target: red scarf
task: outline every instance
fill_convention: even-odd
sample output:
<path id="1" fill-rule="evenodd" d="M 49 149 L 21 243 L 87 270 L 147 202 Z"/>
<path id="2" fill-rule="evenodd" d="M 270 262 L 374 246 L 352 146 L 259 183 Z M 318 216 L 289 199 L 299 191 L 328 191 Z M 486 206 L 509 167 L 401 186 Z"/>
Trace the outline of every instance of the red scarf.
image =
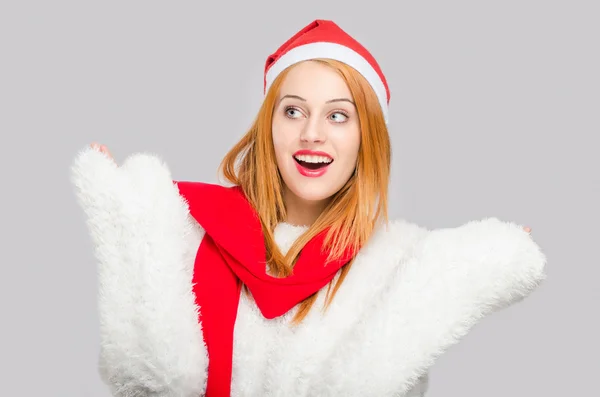
<path id="1" fill-rule="evenodd" d="M 321 232 L 305 245 L 294 267 L 293 275 L 286 278 L 276 278 L 266 274 L 266 251 L 259 217 L 239 187 L 227 187 L 197 182 L 176 182 L 180 193 L 189 205 L 190 213 L 206 232 L 196 255 L 193 279 L 196 302 L 199 307 L 204 339 L 209 357 L 206 397 L 221 397 L 230 395 L 234 328 L 242 284 L 247 286 L 263 316 L 270 319 L 283 315 L 299 303 L 328 284 L 340 268 L 352 258 L 353 254 L 349 248 L 339 260 L 326 263 L 328 251 L 320 252 L 326 231 Z"/>

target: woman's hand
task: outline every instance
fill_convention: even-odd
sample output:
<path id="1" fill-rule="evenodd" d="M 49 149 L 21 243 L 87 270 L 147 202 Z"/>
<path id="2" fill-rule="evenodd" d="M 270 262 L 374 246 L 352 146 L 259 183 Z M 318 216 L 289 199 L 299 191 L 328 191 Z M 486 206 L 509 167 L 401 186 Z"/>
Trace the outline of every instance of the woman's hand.
<path id="1" fill-rule="evenodd" d="M 116 163 L 115 159 L 114 158 L 108 149 L 106 145 L 103 145 L 96 142 L 94 142 L 90 144 L 91 149 L 92 148 L 98 150 L 102 153 L 104 154 Z"/>

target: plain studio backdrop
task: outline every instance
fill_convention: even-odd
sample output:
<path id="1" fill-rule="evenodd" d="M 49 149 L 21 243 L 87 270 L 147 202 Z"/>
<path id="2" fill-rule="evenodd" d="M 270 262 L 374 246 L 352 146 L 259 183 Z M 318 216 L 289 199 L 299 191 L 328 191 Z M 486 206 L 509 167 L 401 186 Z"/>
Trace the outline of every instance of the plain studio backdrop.
<path id="1" fill-rule="evenodd" d="M 533 235 L 548 257 L 548 279 L 529 299 L 485 319 L 434 364 L 428 397 L 580 396 L 597 394 L 597 376 L 600 369 L 599 269 L 600 139 L 600 6 L 594 1 L 306 1 L 294 2 L 37 1 L 3 1 L 0 6 L 0 113 L 2 189 L 2 274 L 0 278 L 2 396 L 109 397 L 96 371 L 99 348 L 96 269 L 91 242 L 69 181 L 69 169 L 77 152 L 94 140 L 107 144 L 119 162 L 134 152 L 158 153 L 170 166 L 174 179 L 218 182 L 216 171 L 220 159 L 248 128 L 262 100 L 263 68 L 266 57 L 295 32 L 315 18 L 332 19 L 365 45 L 378 58 L 392 90 L 390 132 L 393 145 L 393 172 L 391 186 L 391 217 L 402 217 L 431 228 L 457 226 L 470 220 L 493 216 L 533 227 Z"/>

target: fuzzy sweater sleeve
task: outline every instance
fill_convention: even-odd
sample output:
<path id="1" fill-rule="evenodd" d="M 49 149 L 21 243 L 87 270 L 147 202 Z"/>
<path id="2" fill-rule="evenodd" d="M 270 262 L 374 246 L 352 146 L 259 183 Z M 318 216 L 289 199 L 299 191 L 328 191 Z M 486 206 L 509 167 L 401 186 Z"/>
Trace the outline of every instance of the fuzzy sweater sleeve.
<path id="1" fill-rule="evenodd" d="M 491 217 L 466 223 L 458 227 L 428 230 L 413 225 L 411 235 L 418 235 L 405 261 L 392 278 L 392 285 L 382 305 L 374 313 L 367 331 L 367 340 L 373 340 L 373 350 L 369 353 L 387 364 L 380 375 L 394 377 L 398 380 L 397 389 L 406 392 L 418 377 L 424 376 L 438 357 L 467 334 L 485 316 L 515 303 L 525 298 L 544 280 L 546 259 L 539 246 L 521 225 Z"/>
<path id="2" fill-rule="evenodd" d="M 102 153 L 90 148 L 80 151 L 72 167 L 71 179 L 91 236 L 98 268 L 99 297 L 98 302 L 101 348 L 99 362 L 100 375 L 114 396 L 196 397 L 202 394 L 205 388 L 207 357 L 191 284 L 194 256 L 203 232 L 190 216 L 186 204 L 180 197 L 167 168 L 157 157 L 144 154 L 131 155 L 120 168 Z"/>
<path id="3" fill-rule="evenodd" d="M 414 256 L 418 264 L 414 269 L 406 268 L 406 272 L 414 271 L 414 277 L 439 295 L 437 299 L 452 300 L 444 305 L 446 309 L 457 308 L 461 306 L 472 308 L 472 315 L 484 314 L 507 307 L 527 297 L 545 278 L 546 256 L 530 234 L 520 224 L 491 217 L 468 222 L 458 227 L 437 229 L 428 232 L 425 236 L 415 247 Z M 455 312 L 457 318 L 461 317 Z"/>

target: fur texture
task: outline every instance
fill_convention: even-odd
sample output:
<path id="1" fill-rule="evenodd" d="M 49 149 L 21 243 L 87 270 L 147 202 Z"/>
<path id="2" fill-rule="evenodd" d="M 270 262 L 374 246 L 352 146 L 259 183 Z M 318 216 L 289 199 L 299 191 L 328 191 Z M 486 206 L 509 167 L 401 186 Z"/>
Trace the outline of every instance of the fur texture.
<path id="1" fill-rule="evenodd" d="M 95 253 L 98 263 L 101 352 L 99 367 L 102 379 L 108 384 L 114 396 L 125 397 L 141 396 L 198 397 L 205 389 L 207 357 L 190 282 L 192 275 L 195 250 L 190 249 L 201 236 L 200 231 L 192 227 L 187 215 L 187 207 L 182 201 L 166 167 L 154 156 L 140 155 L 131 156 L 120 168 L 96 150 L 86 149 L 79 154 L 73 167 L 72 179 L 80 203 L 84 210 L 95 248 Z"/>
<path id="2" fill-rule="evenodd" d="M 263 318 L 251 299 L 244 296 L 241 300 L 235 329 L 232 390 L 233 396 L 424 396 L 428 382 L 427 372 L 438 356 L 461 339 L 482 317 L 525 298 L 544 278 L 545 256 L 521 225 L 488 217 L 453 228 L 429 230 L 403 220 L 396 220 L 387 228 L 380 228 L 359 254 L 351 270 L 328 310 L 321 310 L 326 294 L 320 293 L 316 305 L 302 324 L 296 327 L 289 325 L 295 310 L 273 320 Z M 208 361 L 191 286 L 194 256 L 203 236 L 202 228 L 190 217 L 186 203 L 179 195 L 167 167 L 157 157 L 146 154 L 134 154 L 119 168 L 100 153 L 88 148 L 79 154 L 73 166 L 73 181 L 90 230 L 99 267 L 101 336 L 100 372 L 115 396 L 198 396 L 204 393 Z M 284 252 L 305 229 L 281 223 L 274 234 L 279 246 Z"/>

